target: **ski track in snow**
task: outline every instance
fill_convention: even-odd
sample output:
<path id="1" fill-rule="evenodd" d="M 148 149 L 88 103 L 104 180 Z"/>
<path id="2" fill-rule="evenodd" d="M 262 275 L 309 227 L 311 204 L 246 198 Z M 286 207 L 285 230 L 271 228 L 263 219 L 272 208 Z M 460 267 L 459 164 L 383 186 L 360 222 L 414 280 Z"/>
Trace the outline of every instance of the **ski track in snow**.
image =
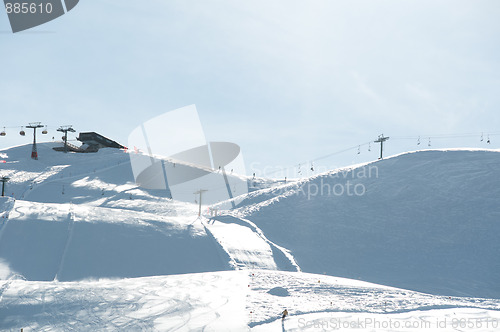
<path id="1" fill-rule="evenodd" d="M 0 326 L 4 329 L 20 329 L 42 331 L 94 330 L 169 331 L 245 331 L 249 329 L 257 331 L 279 330 L 281 324 L 280 313 L 286 307 L 291 315 L 285 320 L 286 331 L 303 330 L 304 322 L 318 323 L 331 322 L 333 318 L 343 321 L 354 322 L 358 320 L 377 319 L 384 322 L 390 320 L 402 323 L 421 320 L 433 322 L 440 318 L 457 319 L 467 318 L 482 319 L 500 319 L 500 300 L 467 298 L 452 298 L 435 296 L 348 279 L 297 272 L 249 270 L 124 279 L 71 282 L 42 282 L 18 280 L 10 280 L 9 287 L 5 288 L 0 306 Z M 288 296 L 270 295 L 269 290 L 275 287 L 283 287 L 289 292 Z M 316 325 L 305 329 L 312 331 L 326 330 Z M 398 329 L 367 329 L 371 330 L 398 331 Z M 487 328 L 482 331 L 494 331 Z"/>
<path id="2" fill-rule="evenodd" d="M 268 264 L 260 267 L 264 269 L 281 269 L 286 270 L 301 271 L 294 258 L 287 249 L 280 246 L 269 240 L 259 228 L 250 220 L 234 217 L 230 214 L 224 214 L 217 217 L 213 217 L 204 223 L 212 233 L 218 228 L 212 227 L 217 224 L 222 226 L 226 224 L 226 227 L 222 227 L 224 231 L 222 232 L 221 237 L 218 241 L 239 268 L 257 268 L 259 264 L 251 259 L 244 260 L 236 264 L 236 262 L 241 260 L 241 256 L 234 252 L 240 250 L 241 244 L 247 242 L 250 235 L 255 239 L 254 246 L 259 247 L 268 247 L 272 251 L 270 254 L 268 250 L 259 251 L 258 247 L 253 250 L 260 257 L 270 255 L 266 260 L 275 260 L 274 264 Z M 247 233 L 240 233 L 240 238 L 237 237 L 238 232 L 231 231 L 231 227 L 242 227 L 247 230 Z M 276 262 L 278 258 L 276 251 L 284 257 L 287 262 L 286 264 Z M 236 237 L 231 244 L 224 240 L 228 237 Z M 281 266 L 278 268 L 277 264 Z M 290 265 L 290 267 L 283 266 Z"/>
<path id="3" fill-rule="evenodd" d="M 274 331 L 286 331 L 290 332 L 301 331 L 328 331 L 397 332 L 406 331 L 413 332 L 428 331 L 451 332 L 484 332 L 497 331 L 500 327 L 500 312 L 490 310 L 452 308 L 446 309 L 428 310 L 389 314 L 355 313 L 332 312 L 314 313 L 295 316 L 289 316 L 283 321 L 279 320 L 253 327 L 251 331 L 261 332 Z"/>
<path id="4" fill-rule="evenodd" d="M 231 265 L 236 269 L 244 269 L 255 268 L 276 270 L 277 267 L 273 257 L 273 253 L 268 241 L 253 229 L 239 224 L 221 222 L 216 219 L 212 219 L 208 220 L 203 217 L 202 222 L 204 226 L 230 258 Z"/>
<path id="5" fill-rule="evenodd" d="M 238 331 L 247 329 L 244 303 L 248 276 L 244 273 L 234 272 L 219 272 L 187 275 L 128 279 L 73 282 L 50 282 L 12 281 L 0 305 L 0 326 L 9 329 L 23 328 L 27 330 L 48 331 L 66 331 L 71 330 L 88 331 L 92 330 L 175 331 Z"/>
<path id="6" fill-rule="evenodd" d="M 74 232 L 75 218 L 73 208 L 71 203 L 69 207 L 68 218 L 68 236 L 62 254 L 60 263 L 56 274 L 54 278 L 57 281 L 59 277 L 60 277 L 63 270 L 68 250 L 69 246 L 70 247 Z"/>
<path id="7" fill-rule="evenodd" d="M 392 314 L 435 309 L 458 308 L 471 308 L 500 311 L 500 300 L 476 298 L 445 297 L 426 294 L 348 279 L 314 274 L 288 272 L 256 271 L 251 274 L 250 283 L 252 294 L 247 305 L 248 311 L 253 311 L 249 324 L 252 327 L 272 322 L 277 319 L 280 312 L 286 308 L 293 316 L 323 312 L 338 312 L 384 314 Z M 281 297 L 269 294 L 268 291 L 275 287 L 282 287 L 288 290 L 289 296 Z"/>

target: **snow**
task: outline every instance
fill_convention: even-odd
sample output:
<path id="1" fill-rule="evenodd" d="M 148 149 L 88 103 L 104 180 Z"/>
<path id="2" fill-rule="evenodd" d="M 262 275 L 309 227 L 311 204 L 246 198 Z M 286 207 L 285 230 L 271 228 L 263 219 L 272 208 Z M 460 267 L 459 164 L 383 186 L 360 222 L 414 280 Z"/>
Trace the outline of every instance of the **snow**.
<path id="1" fill-rule="evenodd" d="M 268 243 L 247 227 L 235 224 L 225 224 L 214 219 L 205 224 L 207 229 L 214 238 L 222 247 L 229 256 L 231 261 L 230 265 L 236 269 L 241 268 L 246 268 L 250 267 L 264 269 L 277 269 L 273 256 L 272 250 Z"/>
<path id="2" fill-rule="evenodd" d="M 241 202 L 235 210 L 221 210 L 228 202 L 220 203 L 218 216 L 197 216 L 198 204 L 171 200 L 165 190 L 140 189 L 134 182 L 128 154 L 122 150 L 106 149 L 91 154 L 61 153 L 52 150 L 52 143 L 38 145 L 39 161 L 30 160 L 30 145 L 0 151 L 8 162 L 0 165 L 0 173 L 12 178 L 6 185 L 8 197 L 0 197 L 0 330 L 49 331 L 131 330 L 180 331 L 300 331 L 346 330 L 354 328 L 361 331 L 415 331 L 424 329 L 444 331 L 496 331 L 500 325 L 499 242 L 500 155 L 498 151 L 472 150 L 421 151 L 403 154 L 372 163 L 357 165 L 286 183 L 267 179 L 247 178 L 251 192 L 233 200 Z M 286 307 L 290 314 L 282 323 L 280 314 Z"/>
<path id="3" fill-rule="evenodd" d="M 500 317 L 499 312 L 476 309 L 440 309 L 434 310 L 416 311 L 392 314 L 340 313 L 319 313 L 296 316 L 291 316 L 284 321 L 277 321 L 252 328 L 252 331 L 297 331 L 377 331 L 383 332 L 418 331 L 440 331 L 444 332 L 451 331 L 493 331 L 498 330 Z"/>
<path id="4" fill-rule="evenodd" d="M 249 326 L 258 326 L 275 320 L 278 316 L 280 308 L 286 308 L 292 316 L 299 316 L 312 313 L 323 312 L 358 312 L 374 314 L 408 312 L 441 308 L 466 308 L 470 307 L 488 310 L 499 310 L 500 300 L 437 296 L 349 279 L 307 273 L 291 272 L 257 271 L 251 275 L 251 285 L 252 293 L 249 299 L 248 307 L 253 311 Z M 268 292 L 275 287 L 286 288 L 290 296 L 282 297 L 273 295 Z"/>
<path id="5" fill-rule="evenodd" d="M 21 201 L 16 201 L 8 221 L 9 225 L 0 231 L 0 257 L 10 262 L 11 266 L 29 280 L 52 280 L 57 276 L 58 280 L 76 280 L 93 277 L 130 277 L 208 271 L 226 269 L 227 263 L 219 258 L 216 245 L 207 236 L 201 224 L 195 218 L 171 217 L 167 219 L 152 213 L 70 204 L 41 203 Z"/>
<path id="6" fill-rule="evenodd" d="M 245 273 L 233 272 L 218 272 L 173 276 L 163 276 L 129 279 L 68 282 L 40 282 L 13 280 L 3 292 L 0 307 L 0 326 L 4 329 L 31 331 L 106 330 L 121 331 L 130 330 L 185 331 L 201 330 L 210 331 L 234 331 L 246 329 L 245 295 L 248 291 L 246 286 L 248 277 Z"/>
<path id="7" fill-rule="evenodd" d="M 337 330 L 333 324 L 364 323 L 360 331 L 401 331 L 397 328 L 373 328 L 374 324 L 386 324 L 425 327 L 429 325 L 413 325 L 417 322 L 436 325 L 446 323 L 445 331 L 471 331 L 471 328 L 453 329 L 454 324 L 482 324 L 480 331 L 494 331 L 493 324 L 500 324 L 500 301 L 474 298 L 452 298 L 435 296 L 347 279 L 296 272 L 286 272 L 254 270 L 217 272 L 121 279 L 86 280 L 75 282 L 45 282 L 14 279 L 4 281 L 0 289 L 2 299 L 0 303 L 0 325 L 4 329 L 15 330 L 23 327 L 25 331 L 110 330 L 191 331 L 266 331 L 281 330 L 280 312 L 286 307 L 291 315 L 284 321 L 284 330 L 289 331 L 307 330 L 312 331 Z M 281 286 L 285 284 L 290 294 L 285 297 L 269 294 L 270 289 Z"/>
<path id="8" fill-rule="evenodd" d="M 288 290 L 282 287 L 274 287 L 267 292 L 272 295 L 286 297 L 284 296 L 289 296 L 289 294 Z"/>
<path id="9" fill-rule="evenodd" d="M 423 151 L 401 155 L 372 163 L 322 174 L 294 183 L 250 193 L 237 210 L 228 212 L 236 218 L 250 220 L 274 243 L 288 249 L 303 271 L 358 279 L 435 294 L 500 298 L 500 260 L 500 243 L 497 236 L 500 232 L 500 205 L 497 200 L 500 195 L 500 154 L 495 151 Z M 356 185 L 359 191 L 360 195 L 355 194 Z"/>

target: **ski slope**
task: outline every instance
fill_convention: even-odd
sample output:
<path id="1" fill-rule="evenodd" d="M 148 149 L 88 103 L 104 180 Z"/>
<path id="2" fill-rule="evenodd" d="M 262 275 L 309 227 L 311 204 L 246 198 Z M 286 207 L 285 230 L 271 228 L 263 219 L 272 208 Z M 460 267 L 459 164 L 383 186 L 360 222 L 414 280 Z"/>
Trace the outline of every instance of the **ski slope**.
<path id="1" fill-rule="evenodd" d="M 119 278 L 200 272 L 229 269 L 228 265 L 219 257 L 218 248 L 199 222 L 194 224 L 195 218 L 170 217 L 166 218 L 151 213 L 73 204 L 40 203 L 21 201 L 17 201 L 4 228 L 0 234 L 0 252 L 3 259 L 9 262 L 12 269 L 29 280 L 50 280 L 70 281 L 88 278 L 119 277 Z"/>
<path id="2" fill-rule="evenodd" d="M 194 194 L 192 203 L 177 202 L 167 198 L 165 191 L 141 189 L 135 185 L 127 153 L 121 150 L 103 149 L 93 154 L 60 153 L 52 150 L 53 143 L 39 144 L 39 161 L 30 160 L 30 145 L 1 150 L 0 174 L 12 178 L 7 184 L 8 197 L 0 198 L 0 330 L 48 331 L 89 330 L 214 331 L 337 330 L 340 324 L 358 324 L 357 330 L 395 331 L 428 328 L 446 331 L 495 331 L 494 324 L 500 322 L 499 253 L 499 152 L 486 150 L 425 151 L 403 154 L 372 163 L 342 169 L 287 183 L 265 179 L 248 179 L 251 190 L 235 210 L 221 211 L 218 216 L 199 216 Z M 279 316 L 286 307 L 291 315 L 283 323 Z M 344 189 L 343 195 L 325 191 Z M 388 324 L 399 321 L 399 328 Z"/>
<path id="3" fill-rule="evenodd" d="M 303 271 L 351 278 L 429 293 L 446 295 L 500 298 L 500 242 L 498 238 L 500 231 L 500 154 L 496 151 L 456 150 L 452 151 L 423 151 L 404 154 L 373 163 L 325 173 L 292 184 L 251 193 L 236 211 L 228 212 L 235 217 L 252 221 L 273 242 L 290 250 Z M 344 191 L 344 195 L 336 195 L 333 190 Z M 356 186 L 363 195 L 353 193 Z M 347 193 L 350 186 L 351 196 Z"/>
<path id="4" fill-rule="evenodd" d="M 338 330 L 334 324 L 364 324 L 355 328 L 364 331 L 401 331 L 401 328 L 382 328 L 391 322 L 393 326 L 435 328 L 438 322 L 442 331 L 494 331 L 493 325 L 500 323 L 500 301 L 472 298 L 452 298 L 435 296 L 347 279 L 296 272 L 246 270 L 121 279 L 107 279 L 72 282 L 46 282 L 11 279 L 0 290 L 0 326 L 5 330 L 17 330 L 22 327 L 26 331 L 89 331 L 93 330 L 126 331 L 291 331 L 307 330 L 311 331 Z M 288 296 L 272 295 L 274 287 L 281 287 L 287 290 Z M 286 307 L 291 314 L 282 324 L 279 313 Z M 460 328 L 461 322 L 477 324 L 473 327 Z M 404 329 L 417 332 L 420 328 Z M 477 328 L 481 322 L 483 328 Z"/>

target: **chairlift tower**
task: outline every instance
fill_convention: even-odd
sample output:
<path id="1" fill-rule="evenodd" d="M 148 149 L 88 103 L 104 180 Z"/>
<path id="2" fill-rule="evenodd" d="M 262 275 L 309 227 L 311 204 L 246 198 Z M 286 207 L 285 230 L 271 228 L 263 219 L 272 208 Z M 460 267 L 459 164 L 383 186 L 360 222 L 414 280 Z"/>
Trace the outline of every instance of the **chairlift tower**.
<path id="1" fill-rule="evenodd" d="M 194 194 L 197 195 L 199 194 L 199 211 L 198 216 L 201 216 L 202 197 L 202 195 L 203 193 L 208 191 L 209 190 L 200 189 L 200 190 L 195 192 Z"/>
<path id="2" fill-rule="evenodd" d="M 3 197 L 5 192 L 5 184 L 9 179 L 10 181 L 10 178 L 5 176 L 4 176 L 0 178 L 0 182 L 2 182 L 2 192 L 1 196 Z"/>
<path id="3" fill-rule="evenodd" d="M 33 122 L 35 123 L 31 123 L 25 128 L 30 128 L 34 130 L 33 143 L 32 147 L 32 151 L 31 158 L 37 160 L 38 160 L 37 148 L 36 143 L 36 130 L 39 128 L 45 127 L 39 122 Z"/>
<path id="4" fill-rule="evenodd" d="M 63 139 L 64 141 L 64 153 L 67 153 L 67 133 L 70 132 L 75 132 L 75 131 L 72 127 L 72 125 L 68 125 L 64 126 L 62 126 L 56 130 L 64 133 Z"/>
<path id="5" fill-rule="evenodd" d="M 383 159 L 383 143 L 389 139 L 389 137 L 384 137 L 384 135 L 382 134 L 380 135 L 379 135 L 378 139 L 373 142 L 376 143 L 380 143 L 380 155 L 379 159 Z"/>

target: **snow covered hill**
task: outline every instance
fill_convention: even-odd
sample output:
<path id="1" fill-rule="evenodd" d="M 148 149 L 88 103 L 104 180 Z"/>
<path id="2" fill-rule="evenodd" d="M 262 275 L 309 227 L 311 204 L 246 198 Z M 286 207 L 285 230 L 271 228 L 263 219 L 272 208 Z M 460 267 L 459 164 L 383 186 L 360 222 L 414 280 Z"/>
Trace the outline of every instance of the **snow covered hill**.
<path id="1" fill-rule="evenodd" d="M 105 279 L 75 282 L 42 282 L 11 279 L 0 289 L 0 327 L 4 330 L 19 330 L 22 326 L 25 331 L 187 331 L 332 331 L 336 330 L 387 331 L 418 331 L 427 329 L 437 331 L 494 331 L 500 322 L 500 301 L 472 298 L 452 298 L 435 296 L 347 279 L 296 272 L 247 270 L 109 280 Z M 282 324 L 279 314 L 285 307 L 291 315 Z"/>
<path id="2" fill-rule="evenodd" d="M 5 204 L 3 213 L 10 215 L 0 226 L 0 258 L 7 262 L 14 273 L 20 274 L 29 280 L 51 280 L 70 281 L 88 278 L 117 277 L 135 277 L 226 270 L 236 267 L 213 236 L 197 216 L 198 209 L 196 204 L 176 202 L 166 198 L 166 190 L 144 190 L 136 186 L 133 180 L 128 154 L 118 149 L 103 149 L 96 153 L 85 154 L 71 153 L 66 154 L 52 150 L 53 143 L 38 144 L 39 160 L 30 160 L 30 145 L 12 148 L 4 151 L 6 163 L 0 165 L 2 175 L 12 178 L 7 184 L 7 193 L 18 199 Z M 268 262 L 261 267 L 276 268 L 270 253 Z M 273 181 L 261 180 L 257 185 L 265 186 L 272 185 Z"/>
<path id="3" fill-rule="evenodd" d="M 10 215 L 0 226 L 0 258 L 7 262 L 11 270 L 29 280 L 80 280 L 86 278 L 117 277 L 134 277 L 212 271 L 229 269 L 228 260 L 220 256 L 220 248 L 212 238 L 208 236 L 200 222 L 196 223 L 196 208 L 193 204 L 177 203 L 162 197 L 160 193 L 148 192 L 138 189 L 132 181 L 132 176 L 126 153 L 115 149 L 106 149 L 96 154 L 65 154 L 51 150 L 49 143 L 39 145 L 40 159 L 36 161 L 30 159 L 28 145 L 6 151 L 8 163 L 4 164 L 2 173 L 12 178 L 7 184 L 8 191 L 19 199 L 4 211 Z"/>
<path id="4" fill-rule="evenodd" d="M 39 161 L 30 160 L 31 145 L 1 150 L 0 174 L 12 178 L 7 184 L 7 197 L 0 198 L 0 330 L 49 331 L 86 330 L 191 330 L 226 331 L 313 330 L 335 329 L 331 322 L 388 322 L 393 320 L 417 329 L 415 323 L 429 322 L 431 328 L 474 330 L 477 325 L 459 326 L 460 320 L 483 322 L 482 331 L 494 331 L 493 324 L 500 322 L 499 204 L 500 154 L 495 151 L 430 151 L 411 153 L 283 184 L 276 180 L 256 179 L 248 182 L 252 191 L 245 196 L 237 208 L 212 217 L 204 206 L 204 216 L 198 218 L 194 194 L 192 203 L 180 203 L 167 198 L 166 191 L 141 189 L 135 185 L 127 152 L 107 148 L 92 154 L 61 153 L 52 150 L 53 143 L 39 144 Z M 282 326 L 278 314 L 287 307 L 291 315 Z M 365 330 L 400 331 L 395 326 L 379 328 L 365 325 Z"/>
<path id="5" fill-rule="evenodd" d="M 11 269 L 29 280 L 79 280 L 87 278 L 148 276 L 200 272 L 229 269 L 228 263 L 223 261 L 219 255 L 219 249 L 212 239 L 208 236 L 200 223 L 193 224 L 194 218 L 171 217 L 167 218 L 149 213 L 71 204 L 38 203 L 22 201 L 17 201 L 0 236 L 0 257 L 9 263 Z"/>
<path id="6" fill-rule="evenodd" d="M 425 151 L 404 154 L 373 163 L 318 175 L 295 184 L 249 194 L 236 212 L 230 212 L 235 216 L 252 221 L 273 242 L 290 250 L 303 271 L 357 279 L 435 294 L 500 298 L 500 242 L 498 238 L 500 231 L 500 153 L 492 151 Z"/>

